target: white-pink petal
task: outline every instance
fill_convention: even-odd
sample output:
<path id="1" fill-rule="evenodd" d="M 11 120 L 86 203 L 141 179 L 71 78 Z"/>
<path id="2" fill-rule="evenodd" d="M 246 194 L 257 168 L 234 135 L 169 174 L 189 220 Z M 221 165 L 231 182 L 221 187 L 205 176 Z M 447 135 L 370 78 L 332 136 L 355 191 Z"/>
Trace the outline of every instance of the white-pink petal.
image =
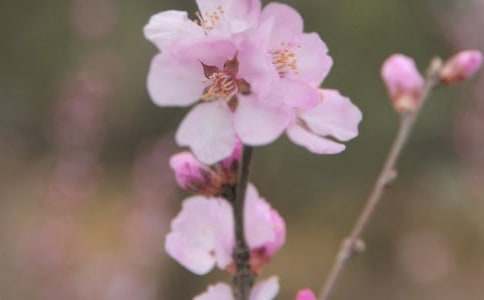
<path id="1" fill-rule="evenodd" d="M 233 125 L 232 118 L 232 113 L 229 107 L 224 103 L 218 101 L 214 102 L 199 104 L 191 110 L 182 122 L 176 134 L 176 140 L 179 146 L 188 146 L 199 160 L 204 163 L 210 165 L 230 156 L 237 143 L 237 137 Z"/>
<path id="2" fill-rule="evenodd" d="M 229 203 L 222 199 L 212 199 L 200 196 L 195 196 L 184 201 L 182 210 L 178 216 L 172 221 L 171 228 L 171 232 L 166 236 L 165 248 L 169 255 L 186 268 L 196 274 L 202 275 L 208 273 L 216 264 L 221 268 L 225 268 L 230 263 L 231 259 L 230 255 L 225 255 L 232 251 L 229 249 L 220 249 L 226 246 L 230 248 L 233 244 L 233 224 L 232 209 Z"/>
<path id="3" fill-rule="evenodd" d="M 277 277 L 274 276 L 266 280 L 260 282 L 255 285 L 251 292 L 250 296 L 250 300 L 274 300 L 277 295 L 279 291 L 279 281 Z"/>
<path id="4" fill-rule="evenodd" d="M 160 50 L 164 50 L 165 48 L 181 39 L 190 39 L 203 37 L 204 33 L 201 27 L 189 18 L 187 12 L 174 10 L 168 10 L 157 14 L 151 17 L 148 23 L 144 28 L 144 33 L 145 37 L 157 46 Z"/>
<path id="5" fill-rule="evenodd" d="M 234 126 L 239 137 L 243 143 L 254 146 L 258 146 L 268 144 L 276 140 L 284 131 L 293 117 L 292 112 L 278 107 L 274 107 L 263 104 L 255 98 L 239 96 L 239 102 L 234 115 Z"/>
<path id="6" fill-rule="evenodd" d="M 321 137 L 311 132 L 299 125 L 295 124 L 288 128 L 287 133 L 290 140 L 296 144 L 306 148 L 313 153 L 318 154 L 337 154 L 343 152 L 345 149 L 345 145 L 337 143 L 326 138 Z"/>
<path id="7" fill-rule="evenodd" d="M 250 184 L 247 189 L 246 195 L 245 220 L 245 225 L 246 239 L 250 249 L 255 249 L 263 246 L 267 243 L 274 241 L 276 237 L 273 225 L 272 212 L 272 208 L 266 200 L 260 197 L 254 185 Z"/>
<path id="8" fill-rule="evenodd" d="M 347 141 L 355 138 L 358 134 L 358 127 L 362 119 L 362 112 L 351 102 L 349 98 L 342 96 L 338 91 L 325 89 L 321 91 L 320 89 L 322 100 L 316 107 L 301 114 L 299 118 L 303 119 L 310 129 L 315 133 L 322 136 L 331 136 L 341 141 Z"/>
<path id="9" fill-rule="evenodd" d="M 298 38 L 296 42 L 299 46 L 296 50 L 298 73 L 296 77 L 311 84 L 315 87 L 319 87 L 320 85 L 329 73 L 333 65 L 333 61 L 328 52 L 328 48 L 321 38 L 317 33 L 310 33 L 308 34 L 304 34 Z"/>
<path id="10" fill-rule="evenodd" d="M 233 293 L 231 287 L 227 284 L 223 283 L 219 283 L 217 284 L 209 287 L 206 292 L 200 295 L 196 296 L 193 300 L 230 300 L 234 299 Z"/>
<path id="11" fill-rule="evenodd" d="M 272 300 L 276 297 L 279 290 L 279 283 L 278 278 L 274 276 L 266 280 L 260 282 L 256 284 L 252 290 L 248 300 Z M 200 295 L 195 297 L 194 300 L 233 300 L 234 298 L 233 293 L 231 288 L 228 284 L 224 283 L 219 283 L 209 287 L 206 292 Z"/>
<path id="12" fill-rule="evenodd" d="M 160 106 L 188 106 L 198 101 L 205 88 L 203 73 L 198 65 L 180 63 L 168 54 L 158 54 L 152 61 L 148 76 L 147 85 L 148 91 L 154 103 Z"/>
<path id="13" fill-rule="evenodd" d="M 261 21 L 273 20 L 271 21 L 274 22 L 274 29 L 271 36 L 271 46 L 276 48 L 281 46 L 281 42 L 286 42 L 296 36 L 301 35 L 304 29 L 304 23 L 303 19 L 299 13 L 294 9 L 286 4 L 278 3 L 269 3 L 263 10 L 261 16 Z"/>

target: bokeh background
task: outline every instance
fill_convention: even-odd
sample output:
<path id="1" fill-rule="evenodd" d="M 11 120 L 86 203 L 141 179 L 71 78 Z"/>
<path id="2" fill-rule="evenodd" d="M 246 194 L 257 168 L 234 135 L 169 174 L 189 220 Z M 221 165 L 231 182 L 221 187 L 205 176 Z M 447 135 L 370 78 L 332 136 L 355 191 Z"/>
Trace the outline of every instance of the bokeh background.
<path id="1" fill-rule="evenodd" d="M 173 142 L 173 133 L 186 110 L 157 108 L 150 100 L 144 87 L 147 69 L 156 49 L 143 39 L 142 28 L 152 14 L 167 9 L 185 9 L 195 13 L 194 0 L 51 0 L 47 1 L 3 0 L 0 6 L 0 300 L 148 300 L 189 299 L 206 289 L 207 284 L 228 278 L 218 271 L 203 279 L 193 275 L 168 258 L 163 249 L 164 236 L 185 195 L 177 189 L 167 163 L 169 156 L 179 150 Z M 378 74 L 382 61 L 395 51 L 414 56 L 423 70 L 433 55 L 447 57 L 459 49 L 472 48 L 484 49 L 484 1 L 480 0 L 350 0 L 328 1 L 298 0 L 287 2 L 299 9 L 306 19 L 307 31 L 318 31 L 330 47 L 336 65 L 324 86 L 343 90 L 362 110 L 365 116 L 359 138 L 352 142 L 344 154 L 333 157 L 317 157 L 291 144 L 284 138 L 273 145 L 256 150 L 252 178 L 260 190 L 285 217 L 289 228 L 287 244 L 262 275 L 279 274 L 282 287 L 279 299 L 292 299 L 296 290 L 303 287 L 320 288 L 341 240 L 351 227 L 378 172 L 397 126 L 397 117 L 389 104 Z M 406 299 L 454 299 L 481 300 L 484 295 L 484 75 L 453 89 L 441 88 L 434 94 L 400 163 L 400 178 L 390 189 L 366 235 L 368 252 L 354 259 L 340 281 L 333 299 Z"/>

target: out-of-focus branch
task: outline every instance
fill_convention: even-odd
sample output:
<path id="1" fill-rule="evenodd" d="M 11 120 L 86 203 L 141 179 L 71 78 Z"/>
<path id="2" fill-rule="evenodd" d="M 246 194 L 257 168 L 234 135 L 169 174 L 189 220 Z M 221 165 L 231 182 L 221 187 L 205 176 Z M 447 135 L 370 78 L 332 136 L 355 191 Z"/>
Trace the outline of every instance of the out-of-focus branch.
<path id="1" fill-rule="evenodd" d="M 439 83 L 439 76 L 442 66 L 442 61 L 436 57 L 432 62 L 428 70 L 421 103 L 415 111 L 402 113 L 401 116 L 399 129 L 383 167 L 361 213 L 352 229 L 350 234 L 343 242 L 324 285 L 319 300 L 328 300 L 332 293 L 336 285 L 337 280 L 343 271 L 349 261 L 355 254 L 364 250 L 365 246 L 361 236 L 372 218 L 377 207 L 382 198 L 385 189 L 397 176 L 396 165 L 404 147 L 408 140 L 412 132 L 416 121 L 421 111 L 423 106 L 427 101 L 432 91 Z"/>

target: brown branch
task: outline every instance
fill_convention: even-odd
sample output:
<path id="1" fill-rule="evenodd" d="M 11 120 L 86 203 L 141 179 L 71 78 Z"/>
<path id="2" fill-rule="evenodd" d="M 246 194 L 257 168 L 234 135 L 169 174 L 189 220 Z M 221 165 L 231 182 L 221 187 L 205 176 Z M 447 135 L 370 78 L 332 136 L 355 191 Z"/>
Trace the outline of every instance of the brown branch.
<path id="1" fill-rule="evenodd" d="M 414 126 L 423 106 L 428 99 L 432 90 L 436 87 L 439 82 L 439 75 L 442 64 L 441 60 L 436 58 L 432 62 L 428 70 L 424 91 L 421 103 L 415 111 L 406 113 L 402 113 L 398 131 L 382 170 L 368 198 L 364 207 L 348 237 L 343 242 L 334 262 L 331 270 L 324 285 L 319 300 L 328 300 L 336 285 L 336 282 L 350 259 L 356 253 L 363 251 L 365 247 L 361 237 L 363 233 L 370 221 L 381 199 L 385 189 L 397 176 L 396 165 L 404 147 L 408 140 L 412 132 Z"/>
<path id="2" fill-rule="evenodd" d="M 234 291 L 235 300 L 248 300 L 249 298 L 250 291 L 254 283 L 255 276 L 251 270 L 250 263 L 250 250 L 245 239 L 244 224 L 244 216 L 245 198 L 248 182 L 250 163 L 252 155 L 252 147 L 244 146 L 242 157 L 242 159 L 239 165 L 238 184 L 237 184 L 235 201 L 233 202 L 233 206 L 235 222 L 235 233 L 236 243 L 233 255 L 236 268 L 236 272 L 233 279 Z"/>

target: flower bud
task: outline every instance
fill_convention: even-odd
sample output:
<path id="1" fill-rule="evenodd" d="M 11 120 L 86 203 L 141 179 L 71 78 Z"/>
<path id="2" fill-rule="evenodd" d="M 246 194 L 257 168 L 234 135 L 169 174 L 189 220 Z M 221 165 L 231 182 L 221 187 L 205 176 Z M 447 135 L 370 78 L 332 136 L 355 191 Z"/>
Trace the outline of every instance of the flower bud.
<path id="1" fill-rule="evenodd" d="M 301 290 L 297 293 L 296 300 L 315 300 L 317 299 L 315 294 L 309 289 L 303 289 L 305 290 Z"/>
<path id="2" fill-rule="evenodd" d="M 272 240 L 268 241 L 262 246 L 251 251 L 251 268 L 255 273 L 259 273 L 264 265 L 268 264 L 273 256 L 280 250 L 285 243 L 286 239 L 286 225 L 284 220 L 275 209 L 271 209 L 270 214 L 270 220 L 274 236 Z"/>
<path id="3" fill-rule="evenodd" d="M 394 54 L 386 60 L 382 68 L 382 76 L 394 105 L 395 109 L 399 112 L 408 112 L 415 111 L 419 106 L 422 99 L 424 80 L 422 76 L 419 72 L 413 59 L 407 56 L 400 54 Z"/>
<path id="4" fill-rule="evenodd" d="M 220 180 L 217 179 L 218 176 L 210 169 L 199 161 L 189 152 L 183 152 L 173 156 L 170 160 L 170 165 L 174 172 L 178 184 L 182 189 L 207 195 L 213 195 L 217 194 L 221 187 Z"/>
<path id="5" fill-rule="evenodd" d="M 442 81 L 446 84 L 452 84 L 460 82 L 469 79 L 478 72 L 482 64 L 483 57 L 481 52 L 477 50 L 467 50 L 459 53 L 454 56 L 447 61 L 442 70 L 440 76 Z"/>

